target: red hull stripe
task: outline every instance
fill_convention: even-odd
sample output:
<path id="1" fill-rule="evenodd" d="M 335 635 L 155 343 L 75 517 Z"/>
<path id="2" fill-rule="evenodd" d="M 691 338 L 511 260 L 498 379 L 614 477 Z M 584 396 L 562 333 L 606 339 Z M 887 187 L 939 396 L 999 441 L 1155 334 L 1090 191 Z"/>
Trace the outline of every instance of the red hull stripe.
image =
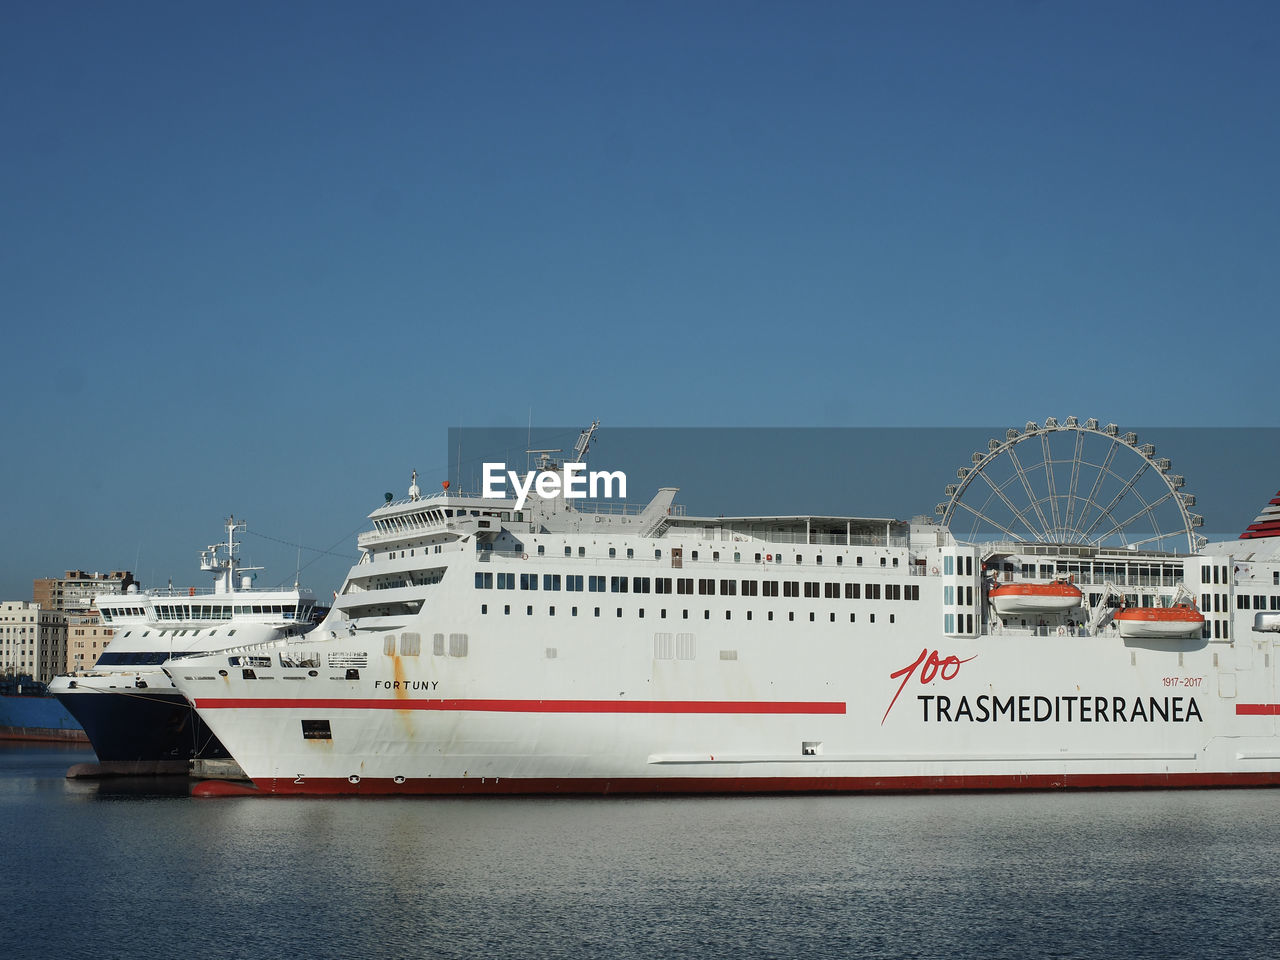
<path id="1" fill-rule="evenodd" d="M 709 714 L 845 714 L 847 705 L 842 702 L 677 701 L 434 699 L 306 699 L 200 698 L 195 701 L 197 709 L 224 709 L 398 710 L 541 713 Z"/>
<path id="2" fill-rule="evenodd" d="M 1238 716 L 1271 716 L 1280 715 L 1280 704 L 1237 704 L 1235 709 Z"/>
<path id="3" fill-rule="evenodd" d="M 399 784 L 388 778 L 365 778 L 354 784 L 344 778 L 263 779 L 255 782 L 255 788 L 242 787 L 231 791 L 219 781 L 201 782 L 191 789 L 194 796 L 263 795 L 465 795 L 469 794 L 558 795 L 724 794 L 733 793 L 775 794 L 794 793 L 890 793 L 1029 789 L 1149 789 L 1280 786 L 1280 771 L 1252 772 L 1219 772 L 1191 773 L 987 775 L 959 776 L 722 778 L 515 778 L 409 779 Z"/>

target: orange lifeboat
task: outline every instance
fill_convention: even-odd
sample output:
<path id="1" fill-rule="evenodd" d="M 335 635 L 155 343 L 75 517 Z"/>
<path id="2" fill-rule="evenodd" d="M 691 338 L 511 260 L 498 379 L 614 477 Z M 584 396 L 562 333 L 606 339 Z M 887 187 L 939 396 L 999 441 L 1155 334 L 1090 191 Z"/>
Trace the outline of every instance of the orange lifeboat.
<path id="1" fill-rule="evenodd" d="M 1185 638 L 1201 635 L 1204 617 L 1192 603 L 1180 603 L 1169 607 L 1129 607 L 1118 611 L 1112 616 L 1122 638 Z"/>
<path id="2" fill-rule="evenodd" d="M 1005 617 L 1028 613 L 1062 613 L 1080 606 L 1083 592 L 1067 580 L 1056 580 L 1048 584 L 1014 583 L 1002 585 L 989 590 L 988 596 L 998 614 Z"/>

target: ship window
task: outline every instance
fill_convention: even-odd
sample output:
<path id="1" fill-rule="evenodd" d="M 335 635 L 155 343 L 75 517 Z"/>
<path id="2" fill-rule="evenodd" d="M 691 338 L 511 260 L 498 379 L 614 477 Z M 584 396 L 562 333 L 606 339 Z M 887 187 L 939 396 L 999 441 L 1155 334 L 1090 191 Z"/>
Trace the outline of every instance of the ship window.
<path id="1" fill-rule="evenodd" d="M 578 557 L 585 557 L 585 547 L 581 546 L 578 549 Z"/>
<path id="2" fill-rule="evenodd" d="M 616 548 L 610 546 L 608 554 L 610 558 L 616 558 Z"/>
<path id="3" fill-rule="evenodd" d="M 654 553 L 655 559 L 661 559 L 661 550 L 659 549 L 655 549 Z"/>
<path id="4" fill-rule="evenodd" d="M 595 606 L 594 611 L 594 616 L 599 618 L 600 614 L 600 608 Z"/>
<path id="5" fill-rule="evenodd" d="M 875 621 L 876 616 L 873 612 L 869 616 L 869 622 L 874 623 Z"/>
<path id="6" fill-rule="evenodd" d="M 704 609 L 704 620 L 709 620 L 709 610 Z"/>
<path id="7" fill-rule="evenodd" d="M 732 596 L 736 595 L 737 581 L 729 579 L 722 579 L 720 582 L 720 595 L 725 596 Z"/>
<path id="8" fill-rule="evenodd" d="M 571 616 L 576 617 L 578 614 L 578 609 L 575 605 L 571 609 Z"/>
<path id="9" fill-rule="evenodd" d="M 823 555 L 818 555 L 816 558 L 816 563 L 820 566 L 823 562 Z"/>
<path id="10" fill-rule="evenodd" d="M 559 591 L 561 588 L 561 575 L 557 574 L 543 574 L 543 589 L 547 591 Z"/>
<path id="11" fill-rule="evenodd" d="M 526 611 L 527 615 L 532 615 L 532 609 L 533 611 L 532 605 L 528 605 Z"/>
<path id="12" fill-rule="evenodd" d="M 794 620 L 794 612 L 789 612 L 788 615 L 789 622 L 793 622 Z"/>
<path id="13" fill-rule="evenodd" d="M 482 604 L 481 607 L 481 611 L 482 615 L 487 613 L 487 604 Z"/>
<path id="14" fill-rule="evenodd" d="M 480 589 L 491 589 L 493 586 L 493 574 L 490 572 L 475 572 L 475 588 Z"/>
<path id="15" fill-rule="evenodd" d="M 539 543 L 538 547 L 537 552 L 539 556 L 545 556 L 545 545 Z"/>
<path id="16" fill-rule="evenodd" d="M 568 592 L 583 592 L 584 577 L 581 575 L 565 575 L 565 590 Z"/>
<path id="17" fill-rule="evenodd" d="M 402 656 L 420 656 L 421 639 L 420 634 L 416 632 L 406 632 L 401 634 L 400 641 L 400 651 Z"/>
<path id="18" fill-rule="evenodd" d="M 555 606 L 550 606 L 548 609 L 548 616 L 555 616 L 555 612 L 556 610 Z"/>
<path id="19" fill-rule="evenodd" d="M 572 550 L 571 546 L 566 545 L 564 549 L 564 555 L 567 557 L 571 556 Z"/>
<path id="20" fill-rule="evenodd" d="M 627 559 L 634 559 L 634 548 L 627 548 Z"/>
<path id="21" fill-rule="evenodd" d="M 386 635 L 384 638 L 384 655 L 391 656 L 395 655 L 395 639 L 394 635 Z"/>
<path id="22" fill-rule="evenodd" d="M 797 554 L 795 558 L 795 562 L 800 565 L 803 561 L 802 555 L 798 554 Z"/>
<path id="23" fill-rule="evenodd" d="M 610 592 L 617 593 L 628 593 L 628 581 L 627 577 L 612 576 L 610 579 Z"/>
<path id="24" fill-rule="evenodd" d="M 954 571 L 954 557 L 948 555 L 944 557 L 944 575 L 952 575 Z M 1023 575 L 1027 575 L 1025 569 Z M 859 562 L 861 562 L 861 558 L 859 558 Z"/>
<path id="25" fill-rule="evenodd" d="M 740 562 L 741 556 L 740 552 L 735 552 L 734 555 L 734 561 L 736 562 Z"/>
<path id="26" fill-rule="evenodd" d="M 510 615 L 510 606 L 511 605 L 508 604 L 504 605 L 504 615 Z"/>
<path id="27" fill-rule="evenodd" d="M 773 618 L 773 610 L 772 612 L 771 610 L 767 612 L 767 620 L 772 622 Z"/>
<path id="28" fill-rule="evenodd" d="M 466 657 L 468 654 L 468 647 L 469 635 L 465 633 L 451 633 L 449 636 L 449 655 L 452 657 Z"/>
<path id="29" fill-rule="evenodd" d="M 622 608 L 616 608 L 616 616 L 619 618 L 623 617 L 622 616 Z"/>
<path id="30" fill-rule="evenodd" d="M 835 621 L 835 615 L 833 611 L 829 616 L 830 616 L 830 622 L 834 623 Z"/>
<path id="31" fill-rule="evenodd" d="M 538 587 L 538 575 L 522 573 L 520 576 L 520 589 L 525 590 L 536 591 Z"/>
<path id="32" fill-rule="evenodd" d="M 761 554 L 757 553 L 754 556 L 754 561 L 758 563 L 762 560 Z"/>
<path id="33" fill-rule="evenodd" d="M 720 559 L 720 555 L 719 551 L 713 551 L 713 561 L 717 561 Z"/>
<path id="34" fill-rule="evenodd" d="M 691 559 L 695 561 L 698 560 L 699 555 L 697 550 L 693 550 L 691 553 Z"/>

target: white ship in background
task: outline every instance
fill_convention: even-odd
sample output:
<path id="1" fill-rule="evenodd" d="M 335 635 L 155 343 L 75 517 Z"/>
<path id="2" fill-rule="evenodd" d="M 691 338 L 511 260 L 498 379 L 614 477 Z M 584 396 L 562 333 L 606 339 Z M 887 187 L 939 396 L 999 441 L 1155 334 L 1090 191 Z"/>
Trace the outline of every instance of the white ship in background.
<path id="1" fill-rule="evenodd" d="M 450 491 L 387 503 L 370 513 L 371 528 L 357 538 L 361 554 L 323 624 L 309 635 L 173 661 L 165 668 L 261 792 L 305 794 L 574 793 L 826 791 L 1255 785 L 1280 784 L 1276 643 L 1280 620 L 1280 496 L 1240 540 L 1206 545 L 1182 478 L 1148 445 L 1110 425 L 1070 418 L 1008 431 L 961 469 L 933 519 L 898 520 L 852 516 L 688 517 L 668 486 L 640 509 L 533 497 L 524 505 Z M 595 425 L 579 441 L 576 460 L 586 455 Z M 203 793 L 233 792 L 234 786 L 209 784 Z"/>
<path id="2" fill-rule="evenodd" d="M 84 728 L 106 772 L 185 772 L 188 759 L 224 759 L 230 756 L 174 686 L 161 666 L 173 658 L 302 635 L 326 612 L 309 590 L 295 586 L 284 589 L 257 589 L 252 586 L 252 572 L 261 568 L 240 565 L 235 534 L 247 526 L 233 517 L 225 521 L 226 539 L 200 552 L 200 569 L 213 575 L 213 586 L 203 589 L 138 591 L 134 586 L 124 595 L 102 595 L 95 601 L 103 623 L 114 627 L 114 635 L 93 668 L 55 678 L 49 689 Z"/>

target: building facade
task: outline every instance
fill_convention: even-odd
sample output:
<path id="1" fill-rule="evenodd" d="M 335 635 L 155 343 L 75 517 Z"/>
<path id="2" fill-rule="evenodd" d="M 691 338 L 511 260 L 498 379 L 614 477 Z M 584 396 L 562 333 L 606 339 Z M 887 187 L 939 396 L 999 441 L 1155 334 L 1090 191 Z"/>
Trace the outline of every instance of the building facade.
<path id="1" fill-rule="evenodd" d="M 0 673 L 16 675 L 27 674 L 46 683 L 65 668 L 67 654 L 67 618 L 62 611 L 42 609 L 41 604 L 25 601 L 0 601 Z"/>
<path id="2" fill-rule="evenodd" d="M 82 612 L 66 612 L 67 630 L 65 667 L 61 672 L 69 673 L 92 668 L 115 632 L 111 626 L 102 624 L 99 612 L 95 609 Z"/>
<path id="3" fill-rule="evenodd" d="M 104 594 L 123 594 L 136 582 L 130 571 L 112 571 L 108 573 L 89 573 L 79 570 L 68 570 L 62 578 L 38 578 L 33 581 L 33 601 L 47 611 L 87 611 L 94 608 L 95 597 Z"/>

